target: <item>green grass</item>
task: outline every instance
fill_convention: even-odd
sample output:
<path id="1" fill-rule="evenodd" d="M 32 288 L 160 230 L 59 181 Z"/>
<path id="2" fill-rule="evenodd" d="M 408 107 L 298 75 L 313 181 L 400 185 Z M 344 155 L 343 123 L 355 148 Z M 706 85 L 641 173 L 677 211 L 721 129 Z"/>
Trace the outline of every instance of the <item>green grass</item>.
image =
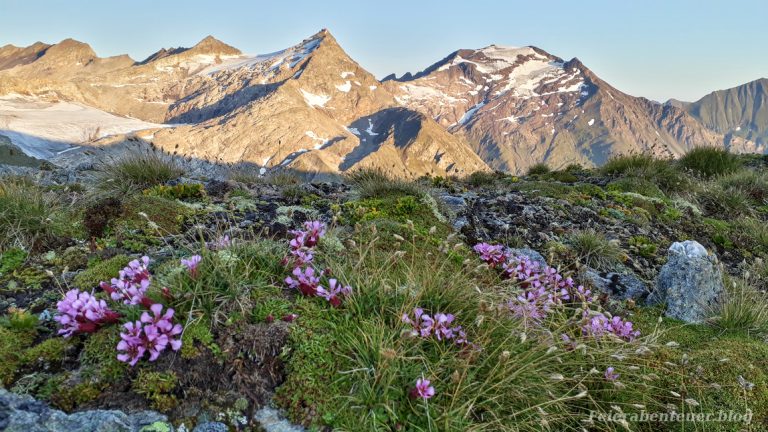
<path id="1" fill-rule="evenodd" d="M 764 172 L 760 172 L 748 169 L 743 169 L 717 178 L 715 181 L 723 190 L 735 190 L 748 197 L 754 205 L 759 206 L 768 204 L 768 175 Z"/>
<path id="2" fill-rule="evenodd" d="M 551 172 L 551 170 L 547 164 L 542 162 L 543 163 L 538 163 L 533 165 L 528 169 L 527 174 L 527 175 L 531 176 L 538 175 L 543 175 L 547 174 Z"/>
<path id="3" fill-rule="evenodd" d="M 264 240 L 255 242 L 242 242 L 228 249 L 217 252 L 190 249 L 187 255 L 200 254 L 203 258 L 195 276 L 188 273 L 177 261 L 170 263 L 159 276 L 160 284 L 168 288 L 174 297 L 173 307 L 184 317 L 203 317 L 215 326 L 249 317 L 254 306 L 254 301 L 265 299 L 260 294 L 272 291 L 272 287 L 281 282 L 285 272 L 280 262 L 283 256 L 282 252 L 274 242 Z"/>
<path id="4" fill-rule="evenodd" d="M 741 162 L 737 155 L 731 153 L 725 149 L 713 147 L 697 147 L 690 150 L 679 159 L 680 166 L 704 178 L 709 178 L 721 175 L 729 174 L 737 170 L 741 167 Z"/>
<path id="5" fill-rule="evenodd" d="M 713 319 L 713 324 L 720 328 L 730 331 L 739 331 L 751 335 L 763 336 L 768 334 L 768 299 L 765 292 L 759 291 L 752 286 L 751 276 L 746 279 L 741 278 L 727 277 L 725 281 L 726 291 L 716 315 Z"/>
<path id="6" fill-rule="evenodd" d="M 690 186 L 690 181 L 686 175 L 679 171 L 671 161 L 654 158 L 653 156 L 641 154 L 635 154 L 633 155 L 616 156 L 609 159 L 599 170 L 601 174 L 617 177 L 632 177 L 644 179 L 653 182 L 662 190 L 666 192 L 681 191 L 686 189 Z"/>
<path id="7" fill-rule="evenodd" d="M 0 251 L 15 246 L 26 248 L 34 248 L 58 235 L 72 234 L 73 226 L 68 218 L 68 208 L 58 198 L 56 194 L 47 192 L 28 179 L 12 177 L 0 178 Z"/>

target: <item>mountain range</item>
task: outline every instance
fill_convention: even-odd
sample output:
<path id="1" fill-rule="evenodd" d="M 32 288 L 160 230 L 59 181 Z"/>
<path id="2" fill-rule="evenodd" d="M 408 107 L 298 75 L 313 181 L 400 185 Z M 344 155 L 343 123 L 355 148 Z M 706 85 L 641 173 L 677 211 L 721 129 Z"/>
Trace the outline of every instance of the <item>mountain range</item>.
<path id="1" fill-rule="evenodd" d="M 768 141 L 767 79 L 761 79 L 733 89 L 714 92 L 693 103 L 673 101 L 661 103 L 623 93 L 606 82 L 575 58 L 566 61 L 536 47 L 515 48 L 498 46 L 458 50 L 418 73 L 379 80 L 347 55 L 328 30 L 323 30 L 298 44 L 271 54 L 252 56 L 209 36 L 191 48 L 163 48 L 140 62 L 125 55 L 100 59 L 88 44 L 69 39 L 53 45 L 39 43 L 23 48 L 7 45 L 0 48 L 0 135 L 29 155 L 62 163 L 87 158 L 93 148 L 117 147 L 123 142 L 140 140 L 173 154 L 229 164 L 246 162 L 266 170 L 282 166 L 315 175 L 343 172 L 362 167 L 379 167 L 403 177 L 430 175 L 461 175 L 492 169 L 520 174 L 539 161 L 556 168 L 576 163 L 588 166 L 599 165 L 615 154 L 639 152 L 673 158 L 698 145 L 722 146 L 737 152 L 765 152 Z"/>

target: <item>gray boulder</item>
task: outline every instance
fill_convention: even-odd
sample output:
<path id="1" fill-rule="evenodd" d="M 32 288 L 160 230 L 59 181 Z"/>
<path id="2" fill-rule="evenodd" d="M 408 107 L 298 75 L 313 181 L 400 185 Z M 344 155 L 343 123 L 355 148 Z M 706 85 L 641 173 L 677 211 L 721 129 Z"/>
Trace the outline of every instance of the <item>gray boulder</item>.
<path id="1" fill-rule="evenodd" d="M 597 290 L 608 295 L 613 299 L 620 300 L 627 300 L 631 299 L 636 301 L 645 299 L 648 295 L 648 288 L 645 283 L 630 271 L 614 272 L 600 272 L 591 268 L 586 268 L 582 274 L 583 280 L 588 283 Z"/>
<path id="2" fill-rule="evenodd" d="M 69 414 L 51 408 L 46 404 L 36 400 L 29 396 L 15 394 L 0 388 L 0 430 L 7 432 L 56 432 L 60 431 L 77 432 L 136 432 L 154 430 L 173 431 L 173 427 L 167 422 L 167 418 L 163 415 L 155 412 L 147 411 L 129 415 L 119 411 L 107 410 L 96 410 L 86 411 Z"/>
<path id="3" fill-rule="evenodd" d="M 649 297 L 647 304 L 667 304 L 666 316 L 678 319 L 691 323 L 701 322 L 712 315 L 720 300 L 724 290 L 722 272 L 715 255 L 708 252 L 702 245 L 695 241 L 674 242 L 668 250 L 668 262 L 662 267 L 657 278 L 657 286 L 655 290 Z"/>

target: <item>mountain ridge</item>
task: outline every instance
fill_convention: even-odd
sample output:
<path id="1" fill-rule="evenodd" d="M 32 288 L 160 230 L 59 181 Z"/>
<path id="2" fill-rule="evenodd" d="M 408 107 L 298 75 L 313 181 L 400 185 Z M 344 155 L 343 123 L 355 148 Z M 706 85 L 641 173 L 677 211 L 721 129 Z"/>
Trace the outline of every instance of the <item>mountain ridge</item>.
<path id="1" fill-rule="evenodd" d="M 99 58 L 88 44 L 70 39 L 51 45 L 39 43 L 23 48 L 8 46 L 0 48 L 0 95 L 15 93 L 81 103 L 115 115 L 174 126 L 152 134 L 152 142 L 167 151 L 226 162 L 248 161 L 267 168 L 300 166 L 312 172 L 341 172 L 361 166 L 386 167 L 401 176 L 462 174 L 490 168 L 519 174 L 540 161 L 557 168 L 570 164 L 599 165 L 615 154 L 642 152 L 661 157 L 675 157 L 698 145 L 724 146 L 736 152 L 766 151 L 761 141 L 748 134 L 735 134 L 693 112 L 697 104 L 674 101 L 660 103 L 626 94 L 611 86 L 575 57 L 567 61 L 535 46 L 510 47 L 493 44 L 479 49 L 458 49 L 419 72 L 377 79 L 349 56 L 326 28 L 297 44 L 270 54 L 251 56 L 209 35 L 190 48 L 162 48 L 139 63 L 125 56 Z"/>

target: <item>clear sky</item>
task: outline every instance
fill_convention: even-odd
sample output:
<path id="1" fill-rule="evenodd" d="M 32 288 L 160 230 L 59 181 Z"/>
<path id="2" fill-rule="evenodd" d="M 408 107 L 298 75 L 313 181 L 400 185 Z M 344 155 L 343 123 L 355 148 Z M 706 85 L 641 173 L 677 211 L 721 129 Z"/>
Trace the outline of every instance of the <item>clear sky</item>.
<path id="1" fill-rule="evenodd" d="M 264 53 L 286 48 L 326 26 L 352 58 L 378 77 L 422 69 L 460 48 L 478 48 L 492 44 L 517 46 L 534 45 L 565 59 L 576 57 L 611 84 L 628 93 L 661 101 L 671 98 L 694 100 L 713 90 L 731 87 L 768 75 L 768 0 L 552 0 L 546 1 L 424 0 L 344 1 L 324 0 L 218 1 L 133 0 L 0 0 L 0 44 L 28 45 L 38 40 L 50 43 L 70 37 L 89 43 L 101 57 L 126 53 L 140 60 L 162 47 L 191 46 L 209 33 L 247 53 Z"/>

